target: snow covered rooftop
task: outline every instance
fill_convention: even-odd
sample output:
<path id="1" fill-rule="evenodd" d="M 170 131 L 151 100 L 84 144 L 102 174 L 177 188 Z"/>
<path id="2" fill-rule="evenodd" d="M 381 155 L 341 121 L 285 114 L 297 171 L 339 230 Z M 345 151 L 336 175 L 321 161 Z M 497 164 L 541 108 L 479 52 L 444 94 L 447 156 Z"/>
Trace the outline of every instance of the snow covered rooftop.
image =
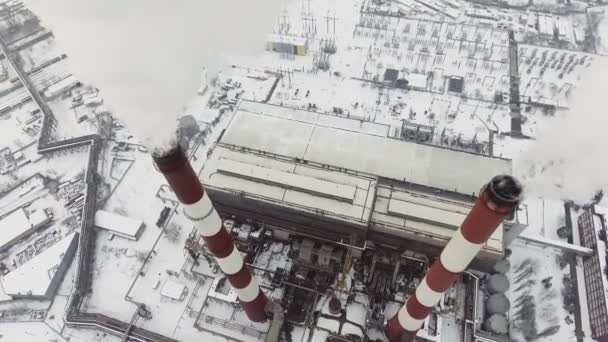
<path id="1" fill-rule="evenodd" d="M 8 244 L 21 235 L 25 233 L 33 227 L 28 218 L 24 210 L 20 208 L 14 211 L 10 214 L 0 220 L 0 248 Z"/>
<path id="2" fill-rule="evenodd" d="M 49 218 L 45 212 L 44 210 L 37 210 L 35 211 L 30 213 L 29 216 L 29 220 L 33 227 L 36 227 L 41 225 L 45 223 Z"/>
<path id="3" fill-rule="evenodd" d="M 263 183 L 285 187 L 300 191 L 307 192 L 325 197 L 333 198 L 352 203 L 357 189 L 353 186 L 341 184 L 320 179 L 272 169 L 249 164 L 225 159 L 219 167 L 217 171 L 230 175 L 234 175 L 238 178 L 249 179 Z"/>
<path id="4" fill-rule="evenodd" d="M 44 96 L 49 99 L 53 98 L 57 96 L 63 92 L 68 90 L 76 86 L 79 82 L 77 78 L 72 75 L 70 75 L 57 82 L 52 84 L 44 90 Z"/>
<path id="5" fill-rule="evenodd" d="M 295 36 L 291 35 L 275 34 L 271 34 L 267 36 L 267 38 L 268 42 L 277 43 L 281 43 L 290 44 L 298 46 L 302 46 L 306 45 L 307 41 L 306 37 Z"/>
<path id="6" fill-rule="evenodd" d="M 410 238 L 427 242 L 436 245 L 443 245 L 450 239 L 461 224 L 472 207 L 472 202 L 463 199 L 448 198 L 434 193 L 404 188 L 390 184 L 378 184 L 373 214 L 371 220 L 373 225 L 371 229 L 382 233 L 405 234 L 411 234 Z M 503 225 L 501 224 L 484 246 L 483 251 L 498 255 L 502 254 L 503 246 Z"/>
<path id="7" fill-rule="evenodd" d="M 375 189 L 375 179 L 337 171 L 324 169 L 296 163 L 290 158 L 276 158 L 258 153 L 242 151 L 219 145 L 215 147 L 214 151 L 207 161 L 201 175 L 207 187 L 229 191 L 236 191 L 244 196 L 288 207 L 293 207 L 316 214 L 322 214 L 351 223 L 367 225 L 371 211 Z"/>
<path id="8" fill-rule="evenodd" d="M 171 280 L 167 280 L 163 286 L 161 293 L 162 296 L 170 298 L 176 300 L 182 300 L 186 289 L 185 285 Z"/>
<path id="9" fill-rule="evenodd" d="M 496 174 L 511 174 L 511 162 L 505 159 L 495 158 L 395 139 L 388 136 L 389 126 L 341 117 L 251 102 L 243 102 L 241 108 L 235 115 L 221 139 L 221 144 L 246 148 L 317 163 L 413 183 L 420 185 L 467 194 L 477 193 L 483 184 Z"/>
<path id="10" fill-rule="evenodd" d="M 408 81 L 408 85 L 413 88 L 426 88 L 428 79 L 428 74 L 423 74 L 411 73 L 403 77 Z"/>
<path id="11" fill-rule="evenodd" d="M 95 215 L 95 225 L 100 228 L 105 229 L 129 239 L 136 240 L 138 237 L 143 226 L 143 221 L 102 210 L 98 210 Z"/>
<path id="12" fill-rule="evenodd" d="M 6 293 L 12 296 L 24 296 L 47 297 L 53 294 L 48 292 L 59 286 L 59 281 L 55 278 L 61 278 L 64 270 L 61 266 L 65 256 L 70 257 L 74 254 L 77 244 L 76 234 L 72 233 L 60 241 L 49 248 L 43 251 L 21 266 L 2 277 L 2 285 Z"/>

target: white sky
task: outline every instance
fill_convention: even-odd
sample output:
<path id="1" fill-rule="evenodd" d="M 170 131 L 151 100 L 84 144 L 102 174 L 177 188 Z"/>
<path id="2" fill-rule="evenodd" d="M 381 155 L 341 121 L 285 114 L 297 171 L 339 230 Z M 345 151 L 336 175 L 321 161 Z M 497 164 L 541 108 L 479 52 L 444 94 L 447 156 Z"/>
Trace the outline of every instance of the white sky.
<path id="1" fill-rule="evenodd" d="M 172 0 L 29 0 L 30 7 L 55 34 L 58 45 L 66 51 L 70 57 L 71 69 L 81 80 L 92 83 L 102 90 L 102 95 L 114 110 L 118 118 L 123 120 L 138 136 L 140 140 L 154 148 L 164 147 L 173 138 L 176 127 L 176 116 L 182 105 L 195 95 L 200 85 L 202 70 L 205 66 L 213 73 L 227 56 L 253 55 L 263 50 L 266 34 L 270 32 L 280 11 L 279 0 L 252 1 L 248 0 Z"/>

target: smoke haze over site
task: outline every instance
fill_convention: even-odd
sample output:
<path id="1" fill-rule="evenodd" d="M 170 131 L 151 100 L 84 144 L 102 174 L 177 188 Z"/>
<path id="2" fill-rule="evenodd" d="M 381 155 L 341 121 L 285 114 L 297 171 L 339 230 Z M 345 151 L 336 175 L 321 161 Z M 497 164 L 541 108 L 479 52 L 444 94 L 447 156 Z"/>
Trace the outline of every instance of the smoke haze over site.
<path id="1" fill-rule="evenodd" d="M 537 195 L 574 201 L 581 204 L 589 202 L 597 191 L 608 189 L 608 137 L 606 133 L 608 126 L 608 114 L 605 84 L 608 79 L 608 59 L 597 57 L 591 66 L 583 76 L 577 88 L 573 92 L 570 109 L 563 112 L 558 112 L 552 122 L 545 130 L 540 132 L 536 142 L 522 155 L 514 160 L 515 170 L 524 183 L 528 192 Z"/>
<path id="2" fill-rule="evenodd" d="M 46 26 L 53 30 L 57 43 L 70 57 L 71 69 L 80 80 L 92 83 L 101 90 L 101 94 L 118 119 L 123 120 L 145 145 L 157 150 L 168 146 L 174 141 L 177 115 L 181 107 L 195 96 L 200 85 L 202 72 L 205 66 L 212 74 L 228 56 L 251 56 L 263 51 L 266 34 L 270 32 L 280 9 L 278 0 L 253 1 L 249 0 L 182 0 L 178 1 L 162 0 L 29 0 L 30 7 Z"/>
<path id="3" fill-rule="evenodd" d="M 97 86 L 117 118 L 125 122 L 143 143 L 153 148 L 161 148 L 169 145 L 175 137 L 176 118 L 181 109 L 195 94 L 200 85 L 202 68 L 207 67 L 212 74 L 228 56 L 240 56 L 255 55 L 263 50 L 266 34 L 270 32 L 280 11 L 280 0 L 253 1 L 249 0 L 183 0 L 179 1 L 159 0 L 29 0 L 30 7 L 55 34 L 58 45 L 68 53 L 72 70 L 79 79 Z M 605 111 L 604 83 L 608 76 L 608 61 L 597 57 L 573 93 L 570 110 L 557 113 L 546 128 L 522 155 L 514 156 L 514 172 L 523 182 L 528 193 L 539 196 L 574 200 L 580 203 L 587 202 L 599 189 L 608 189 L 608 160 L 605 156 L 608 146 L 605 130 L 608 125 L 608 115 Z"/>

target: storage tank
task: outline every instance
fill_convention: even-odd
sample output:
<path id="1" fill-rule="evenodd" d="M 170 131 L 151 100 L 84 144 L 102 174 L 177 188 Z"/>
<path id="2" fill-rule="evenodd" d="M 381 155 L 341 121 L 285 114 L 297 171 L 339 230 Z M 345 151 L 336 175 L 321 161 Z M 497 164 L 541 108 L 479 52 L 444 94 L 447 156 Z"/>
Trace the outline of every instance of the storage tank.
<path id="1" fill-rule="evenodd" d="M 507 277 L 503 274 L 495 274 L 491 276 L 488 279 L 487 283 L 486 283 L 488 291 L 492 294 L 499 293 L 504 293 L 509 290 L 510 284 L 510 283 Z"/>
<path id="2" fill-rule="evenodd" d="M 508 259 L 503 259 L 499 261 L 494 265 L 493 269 L 495 273 L 503 274 L 507 274 L 510 268 L 510 263 Z"/>
<path id="3" fill-rule="evenodd" d="M 502 314 L 507 312 L 510 307 L 510 303 L 506 296 L 501 293 L 496 293 L 498 294 L 491 295 L 486 302 L 486 310 L 490 315 L 500 313 Z"/>
<path id="4" fill-rule="evenodd" d="M 494 314 L 487 319 L 484 324 L 485 329 L 490 332 L 503 335 L 508 333 L 508 329 L 509 325 L 507 318 L 502 314 Z"/>

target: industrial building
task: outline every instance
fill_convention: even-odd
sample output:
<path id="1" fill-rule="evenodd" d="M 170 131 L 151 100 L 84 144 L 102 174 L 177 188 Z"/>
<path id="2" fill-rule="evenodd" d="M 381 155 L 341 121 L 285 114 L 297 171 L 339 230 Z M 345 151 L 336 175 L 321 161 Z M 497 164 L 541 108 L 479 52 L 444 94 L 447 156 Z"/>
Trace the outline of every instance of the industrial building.
<path id="1" fill-rule="evenodd" d="M 302 110 L 244 101 L 211 153 L 201 175 L 214 205 L 225 215 L 252 219 L 274 230 L 275 237 L 287 239 L 290 235 L 309 236 L 330 242 L 353 245 L 359 251 L 364 249 L 367 242 L 437 255 L 461 224 L 479 192 L 480 180 L 488 179 L 497 174 L 511 174 L 511 162 L 505 159 L 490 157 L 392 138 L 393 127 L 386 125 Z M 486 269 L 503 255 L 503 230 L 508 228 L 501 225 L 484 246 L 474 265 Z"/>
<path id="2" fill-rule="evenodd" d="M 32 233 L 37 229 L 42 227 L 50 222 L 51 220 L 50 216 L 43 210 L 38 210 L 28 215 L 23 208 L 20 208 L 3 217 L 5 218 L 0 219 L 0 251 L 4 251 L 6 250 L 25 237 Z"/>
<path id="3" fill-rule="evenodd" d="M 43 92 L 44 98 L 48 100 L 52 100 L 56 98 L 63 93 L 68 91 L 81 85 L 78 79 L 74 75 L 70 75 L 57 82 L 52 84 L 46 88 Z"/>
<path id="4" fill-rule="evenodd" d="M 408 88 L 413 90 L 422 91 L 426 91 L 428 84 L 428 79 L 429 79 L 427 74 L 413 73 L 411 73 L 404 77 L 404 78 L 408 83 Z"/>
<path id="5" fill-rule="evenodd" d="M 272 34 L 268 36 L 267 43 L 267 50 L 282 53 L 297 55 L 302 56 L 306 55 L 308 48 L 308 39 L 304 37 L 280 34 Z"/>
<path id="6" fill-rule="evenodd" d="M 606 292 L 608 289 L 608 261 L 607 257 L 608 253 L 608 249 L 606 219 L 604 215 L 608 214 L 608 209 L 602 208 L 597 206 L 586 209 L 578 218 L 578 226 L 581 245 L 595 251 L 594 255 L 588 256 L 583 258 L 583 270 L 584 274 L 587 305 L 589 312 L 589 322 L 591 327 L 592 337 L 596 340 L 602 342 L 608 342 L 608 298 Z"/>
<path id="7" fill-rule="evenodd" d="M 180 301 L 184 299 L 187 294 L 187 290 L 186 286 L 180 283 L 171 280 L 167 280 L 163 286 L 161 292 L 161 296 L 173 300 Z"/>
<path id="8" fill-rule="evenodd" d="M 145 226 L 143 221 L 124 216 L 114 213 L 102 210 L 98 210 L 95 215 L 95 226 L 99 228 L 108 230 L 113 234 L 132 240 L 138 240 Z"/>
<path id="9" fill-rule="evenodd" d="M 34 299 L 51 300 L 54 296 L 66 272 L 69 267 L 76 252 L 78 244 L 78 233 L 73 233 L 58 242 L 34 257 L 30 260 L 2 277 L 2 286 L 5 293 L 14 299 Z"/>

